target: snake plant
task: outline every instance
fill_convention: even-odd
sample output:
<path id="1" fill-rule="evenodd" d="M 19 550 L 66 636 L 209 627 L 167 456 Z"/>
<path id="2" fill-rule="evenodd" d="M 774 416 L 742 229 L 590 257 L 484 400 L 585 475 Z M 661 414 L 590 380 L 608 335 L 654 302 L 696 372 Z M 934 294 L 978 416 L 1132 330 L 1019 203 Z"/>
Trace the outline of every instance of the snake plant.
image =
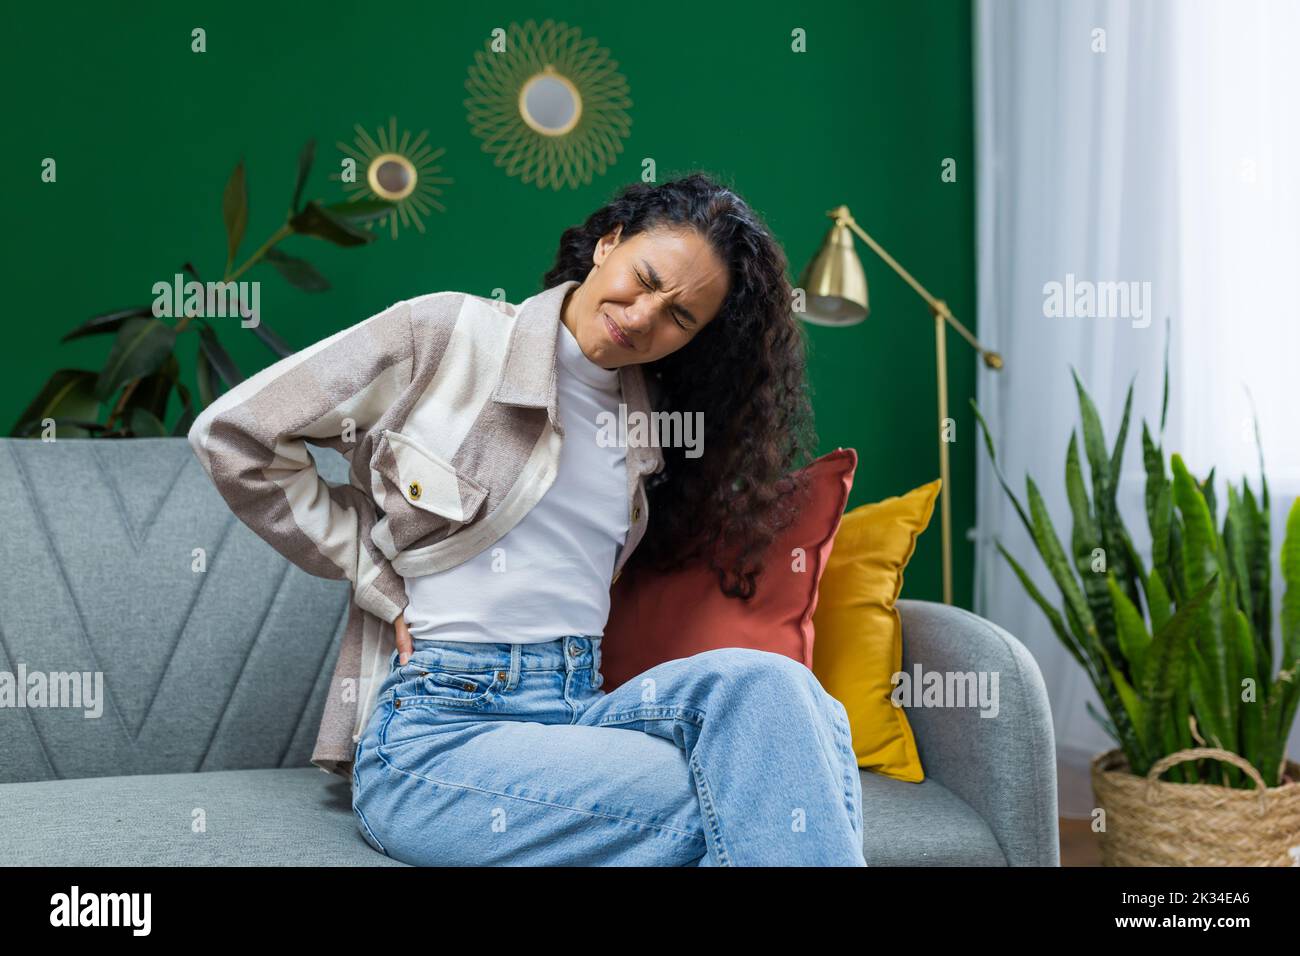
<path id="1" fill-rule="evenodd" d="M 1143 422 L 1142 447 L 1146 475 L 1145 508 L 1152 541 L 1149 570 L 1132 541 L 1115 501 L 1134 394 L 1131 381 L 1117 437 L 1109 451 L 1096 405 L 1072 368 L 1080 412 L 1083 451 L 1089 480 L 1085 482 L 1077 431 L 1070 435 L 1064 474 L 1072 522 L 1070 547 L 1063 547 L 1036 483 L 1026 475 L 1027 510 L 1011 489 L 997 463 L 992 436 L 976 402 L 971 401 L 996 473 L 1061 594 L 1060 608 L 1050 602 L 999 540 L 997 547 L 1065 647 L 1086 672 L 1106 712 L 1087 707 L 1121 749 L 1133 773 L 1144 775 L 1161 756 L 1202 744 L 1234 752 L 1254 764 L 1269 787 L 1281 783 L 1287 738 L 1300 700 L 1300 498 L 1291 505 L 1281 552 L 1281 571 L 1285 585 L 1281 611 L 1280 651 L 1275 660 L 1271 590 L 1269 496 L 1257 424 L 1255 434 L 1260 453 L 1259 496 L 1244 477 L 1239 487 L 1229 482 L 1221 525 L 1212 469 L 1204 481 L 1194 478 L 1177 452 L 1168 456 Z M 1255 785 L 1237 768 L 1213 760 L 1180 763 L 1167 772 L 1176 783 L 1212 782 L 1244 789 Z M 1168 346 L 1167 341 L 1159 438 L 1162 442 L 1168 401 Z"/>

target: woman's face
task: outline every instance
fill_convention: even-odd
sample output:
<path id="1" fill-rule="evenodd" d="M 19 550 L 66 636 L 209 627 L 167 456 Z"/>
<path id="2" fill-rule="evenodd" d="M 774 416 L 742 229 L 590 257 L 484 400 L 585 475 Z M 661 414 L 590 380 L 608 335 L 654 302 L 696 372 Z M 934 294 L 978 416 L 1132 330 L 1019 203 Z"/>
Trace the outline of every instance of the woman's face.
<path id="1" fill-rule="evenodd" d="M 593 267 L 584 281 L 567 294 L 560 316 L 588 358 L 605 369 L 655 361 L 685 346 L 718 314 L 728 290 L 728 272 L 710 245 L 693 230 L 652 229 L 620 242 L 621 226 L 598 241 L 593 254 Z"/>

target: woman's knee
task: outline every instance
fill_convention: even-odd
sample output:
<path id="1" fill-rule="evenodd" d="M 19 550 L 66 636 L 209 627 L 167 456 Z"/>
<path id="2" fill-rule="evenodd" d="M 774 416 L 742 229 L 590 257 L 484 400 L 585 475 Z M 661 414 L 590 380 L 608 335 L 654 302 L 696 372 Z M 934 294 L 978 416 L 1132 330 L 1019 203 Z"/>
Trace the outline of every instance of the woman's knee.
<path id="1" fill-rule="evenodd" d="M 721 677 L 742 681 L 748 684 L 778 682 L 794 686 L 821 689 L 821 685 L 811 670 L 801 663 L 781 653 L 754 648 L 740 647 L 725 647 L 704 652 L 700 656 L 707 659 L 707 665 Z"/>

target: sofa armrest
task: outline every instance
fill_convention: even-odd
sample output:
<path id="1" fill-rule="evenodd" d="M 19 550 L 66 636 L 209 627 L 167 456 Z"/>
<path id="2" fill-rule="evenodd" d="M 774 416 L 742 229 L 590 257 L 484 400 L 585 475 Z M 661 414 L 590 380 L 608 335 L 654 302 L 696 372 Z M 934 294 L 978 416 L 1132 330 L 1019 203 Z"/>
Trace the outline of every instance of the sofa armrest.
<path id="1" fill-rule="evenodd" d="M 897 604 L 902 620 L 904 670 L 914 682 L 918 663 L 923 673 L 940 672 L 946 680 L 950 673 L 986 675 L 990 690 L 997 675 L 996 716 L 982 716 L 978 701 L 962 706 L 924 707 L 915 699 L 906 714 L 915 735 L 924 772 L 962 799 L 988 823 L 1010 865 L 1060 866 L 1060 854 L 1054 728 L 1046 689 L 1037 663 L 1021 642 L 995 624 L 967 610 L 929 601 L 900 600 Z"/>

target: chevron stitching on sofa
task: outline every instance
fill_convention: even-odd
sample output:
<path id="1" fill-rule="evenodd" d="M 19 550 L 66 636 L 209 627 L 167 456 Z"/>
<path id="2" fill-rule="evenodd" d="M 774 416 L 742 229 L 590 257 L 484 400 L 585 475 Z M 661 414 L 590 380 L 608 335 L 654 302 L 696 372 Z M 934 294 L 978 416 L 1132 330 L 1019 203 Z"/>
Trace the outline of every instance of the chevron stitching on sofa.
<path id="1" fill-rule="evenodd" d="M 21 708 L 31 725 L 41 753 L 52 775 L 58 777 L 58 772 L 51 761 L 49 749 L 41 736 L 40 729 L 31 713 L 31 708 Z M 6 659 L 12 666 L 16 666 L 15 656 L 4 635 L 3 629 L 0 629 L 0 648 L 4 652 Z"/>
<path id="2" fill-rule="evenodd" d="M 75 617 L 83 646 L 95 671 L 104 672 L 101 656 L 90 637 L 83 609 L 51 528 L 50 517 L 43 509 L 27 464 L 13 443 L 8 443 L 21 489 L 42 535 L 47 552 L 56 570 Z M 112 467 L 104 459 L 100 449 L 92 448 L 92 458 L 113 502 L 126 536 L 137 552 L 144 546 L 187 469 L 200 467 L 191 455 L 180 455 L 180 465 L 172 474 L 163 493 L 139 525 L 133 522 Z M 137 726 L 131 727 L 110 686 L 106 688 L 107 706 L 131 746 L 137 746 L 152 715 L 160 693 L 209 580 L 206 574 L 193 594 Z M 206 762 L 228 716 L 232 702 L 241 685 L 253 652 L 257 647 L 289 577 L 291 562 L 277 555 L 282 573 L 256 626 L 253 641 L 249 644 L 199 761 L 199 768 Z M 352 604 L 348 600 L 343 606 L 330 640 L 324 643 L 311 691 L 306 695 L 276 765 L 284 768 L 308 714 L 314 709 L 317 688 L 340 634 L 345 631 Z M 32 713 L 26 715 L 49 773 L 54 779 L 65 779 Z M 232 514 L 227 517 L 211 557 L 216 562 L 238 522 Z M 11 662 L 15 658 L 9 642 L 0 632 L 0 647 Z"/>
<path id="3" fill-rule="evenodd" d="M 213 727 L 195 770 L 200 772 L 214 741 L 218 736 L 229 712 L 234 695 L 238 691 L 243 674 L 252 655 L 260 641 L 271 611 L 278 602 L 291 565 L 285 560 L 283 570 L 269 601 L 263 611 L 255 630 L 253 639 L 247 646 L 243 659 L 231 685 L 225 702 Z"/>
<path id="4" fill-rule="evenodd" d="M 211 567 L 209 572 L 205 573 L 194 593 L 176 635 L 167 658 L 160 670 L 158 680 L 133 738 L 133 742 L 137 741 L 152 711 L 160 690 L 171 667 L 171 663 L 188 629 L 188 623 L 210 578 Z M 219 556 L 231 531 L 238 522 L 232 513 L 228 518 L 223 528 L 221 536 L 212 552 L 213 560 L 219 560 Z"/>
<path id="5" fill-rule="evenodd" d="M 40 508 L 31 479 L 14 448 L 10 443 L 11 456 L 33 513 L 43 532 L 47 546 L 74 611 L 83 642 L 88 650 L 96 671 L 103 672 L 103 668 L 88 635 L 83 612 L 72 587 L 61 555 L 56 547 L 44 511 Z M 110 707 L 121 729 L 129 734 L 129 729 L 113 695 L 108 694 Z M 52 757 L 47 750 L 46 759 L 54 766 Z"/>
<path id="6" fill-rule="evenodd" d="M 134 525 L 125 506 L 119 485 L 108 467 L 104 464 L 101 453 L 97 445 L 92 445 L 92 457 L 108 489 L 118 511 L 123 525 L 137 553 L 145 541 L 170 497 L 179 477 L 189 464 L 190 459 L 180 457 L 180 467 L 174 471 L 162 494 L 161 498 L 147 514 L 145 527 L 143 533 Z"/>

